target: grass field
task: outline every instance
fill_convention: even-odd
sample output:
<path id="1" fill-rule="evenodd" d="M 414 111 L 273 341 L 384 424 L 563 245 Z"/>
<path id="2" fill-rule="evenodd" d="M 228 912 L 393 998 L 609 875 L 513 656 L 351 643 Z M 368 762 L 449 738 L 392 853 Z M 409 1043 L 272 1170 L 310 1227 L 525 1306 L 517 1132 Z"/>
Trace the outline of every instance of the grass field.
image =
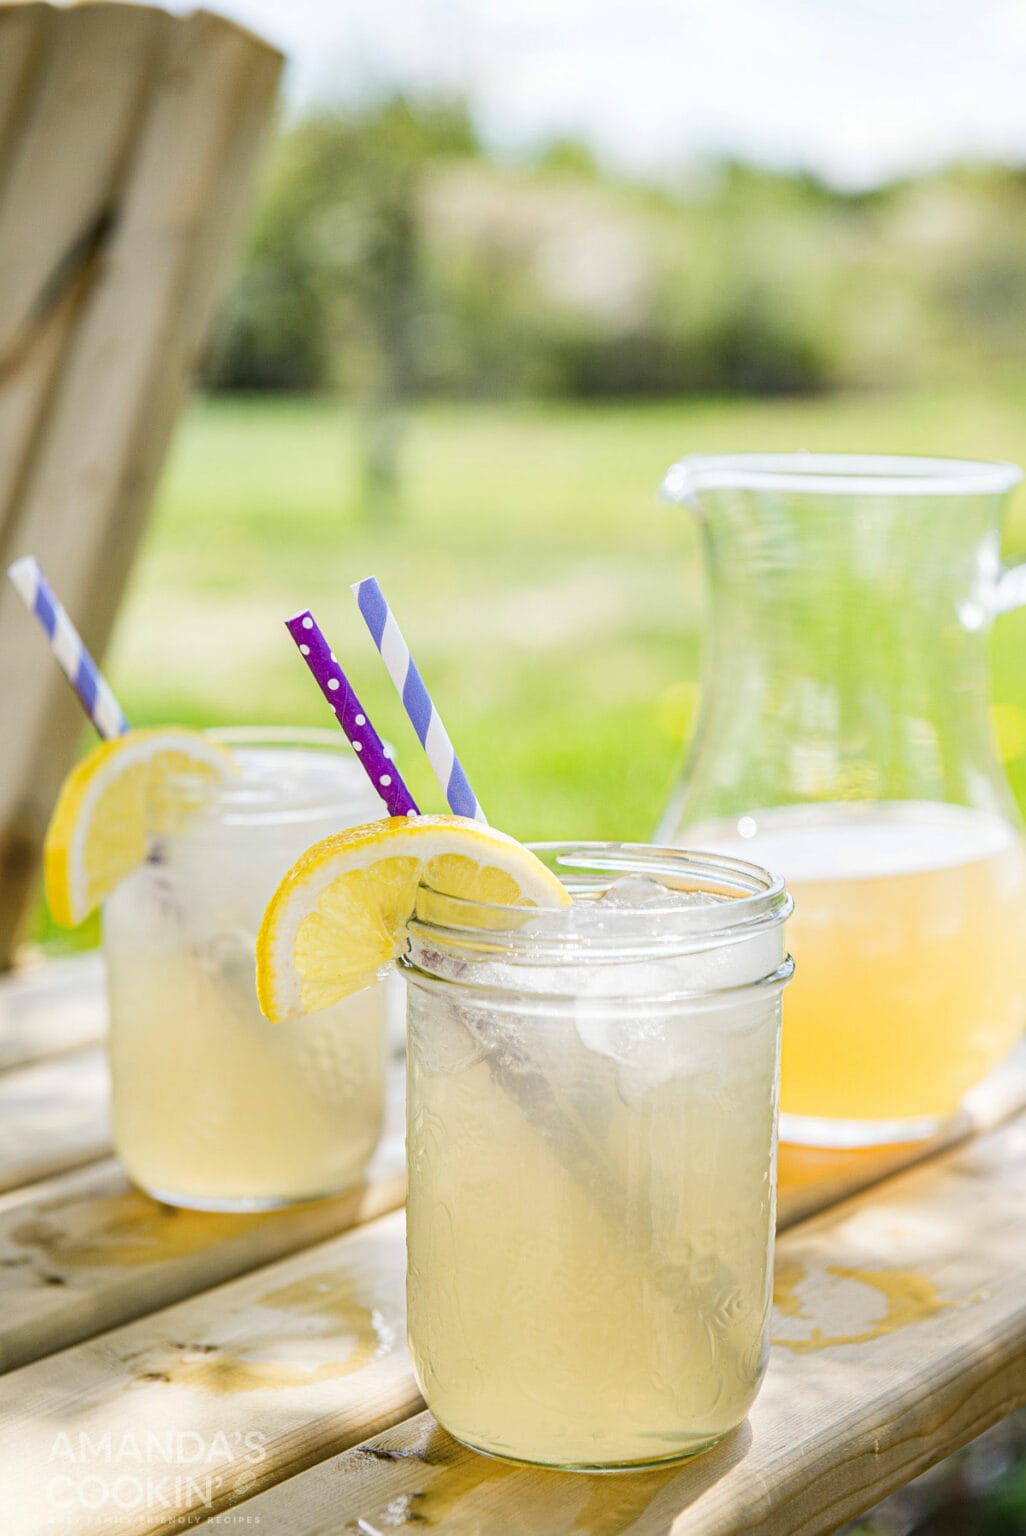
<path id="1" fill-rule="evenodd" d="M 586 836 L 642 838 L 650 834 L 673 781 L 696 711 L 701 589 L 697 542 L 687 514 L 657 503 L 655 490 L 664 467 L 688 451 L 740 449 L 873 450 L 1026 459 L 1026 385 L 1002 391 L 793 401 L 691 401 L 621 406 L 430 406 L 414 415 L 404 447 L 402 503 L 396 522 L 374 527 L 360 517 L 357 449 L 352 422 L 333 402 L 273 399 L 197 401 L 181 424 L 108 661 L 109 673 L 133 722 L 324 723 L 326 711 L 280 622 L 300 606 L 314 607 L 424 807 L 441 808 L 439 795 L 349 594 L 348 583 L 372 572 L 382 578 L 490 819 L 521 837 Z M 1007 706 L 1001 719 L 1010 770 L 1026 788 L 1026 615 L 1002 619 L 995 638 L 995 697 Z M 1007 543 L 1026 551 L 1026 492 Z"/>

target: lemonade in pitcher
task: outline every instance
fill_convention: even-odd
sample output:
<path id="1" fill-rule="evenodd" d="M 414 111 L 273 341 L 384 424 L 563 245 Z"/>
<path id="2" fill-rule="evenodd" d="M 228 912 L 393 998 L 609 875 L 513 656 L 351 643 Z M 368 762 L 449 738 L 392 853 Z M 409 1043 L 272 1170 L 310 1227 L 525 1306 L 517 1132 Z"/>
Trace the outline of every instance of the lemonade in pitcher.
<path id="1" fill-rule="evenodd" d="M 1005 819 L 958 806 L 883 803 L 794 807 L 748 814 L 732 826 L 696 828 L 696 842 L 753 858 L 784 875 L 796 903 L 788 935 L 799 966 L 788 996 L 782 1059 L 781 1093 L 785 1135 L 801 1140 L 853 1142 L 926 1135 L 955 1110 L 966 1091 L 1008 1055 L 1022 1032 L 1026 991 L 1026 849 Z"/>

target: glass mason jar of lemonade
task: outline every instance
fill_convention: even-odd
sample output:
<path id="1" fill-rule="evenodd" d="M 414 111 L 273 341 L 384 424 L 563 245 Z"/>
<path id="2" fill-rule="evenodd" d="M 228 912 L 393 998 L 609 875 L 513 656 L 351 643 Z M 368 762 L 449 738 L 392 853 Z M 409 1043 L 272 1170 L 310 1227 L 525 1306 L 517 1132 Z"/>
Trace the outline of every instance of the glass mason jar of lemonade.
<path id="1" fill-rule="evenodd" d="M 360 1178 L 380 1135 L 384 1098 L 386 986 L 378 985 L 286 1027 L 269 1024 L 260 1012 L 255 991 L 255 937 L 265 905 L 286 869 L 313 840 L 376 817 L 380 803 L 337 731 L 227 730 L 210 734 L 231 748 L 239 772 L 220 784 L 188 778 L 162 784 L 149 860 L 103 903 L 103 940 L 108 979 L 114 1146 L 133 1180 L 154 1197 L 176 1205 L 215 1210 L 258 1210 L 335 1193 Z"/>
<path id="2" fill-rule="evenodd" d="M 1026 602 L 1026 567 L 1004 569 L 999 558 L 999 525 L 1005 494 L 1022 477 L 1015 465 L 882 457 L 746 454 L 687 458 L 668 471 L 663 491 L 696 513 L 709 590 L 699 719 L 686 772 L 657 832 L 661 840 L 741 854 L 783 874 L 796 905 L 788 936 L 798 971 L 784 1011 L 780 1134 L 787 1140 L 830 1146 L 853 1146 L 928 1136 L 956 1110 L 965 1092 L 1009 1056 L 1026 1019 L 1026 859 L 1020 818 L 993 745 L 988 716 L 987 634 L 994 616 Z"/>
<path id="3" fill-rule="evenodd" d="M 537 850 L 573 893 L 573 906 L 556 910 L 486 907 L 420 888 L 403 969 L 408 986 L 408 1326 L 415 1369 L 427 1403 L 443 1427 L 475 1450 L 537 1464 L 579 1469 L 641 1466 L 685 1458 L 710 1446 L 744 1420 L 766 1368 L 774 1224 L 778 1049 L 782 989 L 791 972 L 782 937 L 790 902 L 780 880 L 741 860 L 629 845 L 567 844 Z"/>

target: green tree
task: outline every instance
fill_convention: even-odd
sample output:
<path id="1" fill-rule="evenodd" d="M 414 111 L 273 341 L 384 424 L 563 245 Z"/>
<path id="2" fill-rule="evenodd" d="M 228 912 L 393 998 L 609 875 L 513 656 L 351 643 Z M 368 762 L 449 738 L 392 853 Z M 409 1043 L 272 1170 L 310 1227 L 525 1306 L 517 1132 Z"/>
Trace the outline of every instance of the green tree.
<path id="1" fill-rule="evenodd" d="M 445 104 L 415 109 L 396 98 L 359 114 L 315 114 L 281 137 L 271 161 L 251 233 L 244 269 L 232 296 L 208 364 L 206 380 L 216 388 L 315 390 L 340 382 L 357 404 L 363 425 L 365 506 L 379 516 L 394 506 L 399 442 L 404 408 L 418 387 L 417 331 L 423 300 L 420 278 L 419 180 L 426 165 L 441 158 L 475 154 L 477 147 L 465 111 Z"/>

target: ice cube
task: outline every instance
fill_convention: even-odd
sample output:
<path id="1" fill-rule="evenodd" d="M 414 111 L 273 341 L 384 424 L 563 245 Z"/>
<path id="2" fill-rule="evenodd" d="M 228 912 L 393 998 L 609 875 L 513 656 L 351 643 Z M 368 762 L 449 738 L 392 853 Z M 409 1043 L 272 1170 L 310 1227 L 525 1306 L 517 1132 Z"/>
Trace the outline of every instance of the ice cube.
<path id="1" fill-rule="evenodd" d="M 479 1029 L 474 1028 L 475 1023 L 481 1023 L 473 1008 L 438 1000 L 430 1010 L 419 1003 L 411 1008 L 408 1037 L 408 1049 L 414 1055 L 419 1069 L 427 1075 L 452 1076 L 467 1070 L 485 1057 L 487 1048 Z"/>
<path id="2" fill-rule="evenodd" d="M 664 909 L 716 905 L 719 899 L 709 893 L 693 890 L 683 891 L 668 886 L 650 875 L 640 874 L 625 876 L 613 882 L 598 899 L 602 904 L 630 911 L 637 911 L 652 908 Z"/>
<path id="3" fill-rule="evenodd" d="M 226 987 L 247 997 L 255 989 L 255 936 L 252 931 L 236 926 L 214 934 L 206 941 L 195 947 L 195 958 L 200 965 Z"/>
<path id="4" fill-rule="evenodd" d="M 672 1079 L 720 1074 L 723 1069 L 723 1043 L 712 1019 L 655 1011 L 646 1014 L 626 1011 L 616 1015 L 581 998 L 574 1013 L 577 1037 L 589 1052 L 609 1059 L 616 1067 L 620 1097 L 630 1104 Z"/>

